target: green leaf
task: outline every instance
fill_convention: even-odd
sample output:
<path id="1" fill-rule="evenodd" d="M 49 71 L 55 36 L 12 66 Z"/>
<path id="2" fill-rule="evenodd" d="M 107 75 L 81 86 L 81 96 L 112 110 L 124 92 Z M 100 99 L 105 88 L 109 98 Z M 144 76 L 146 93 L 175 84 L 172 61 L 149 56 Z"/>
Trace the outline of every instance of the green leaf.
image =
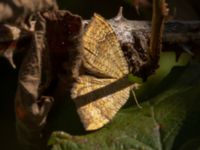
<path id="1" fill-rule="evenodd" d="M 54 132 L 49 139 L 49 144 L 52 148 L 52 150 L 67 150 L 69 149 L 74 150 L 78 149 L 89 150 L 93 149 L 108 150 L 125 150 L 129 149 L 138 150 L 142 149 L 145 150 L 165 150 L 178 149 L 193 137 L 199 136 L 200 132 L 198 128 L 193 128 L 194 124 L 199 125 L 200 120 L 196 119 L 197 117 L 190 123 L 192 117 L 200 115 L 199 107 L 200 103 L 199 99 L 200 95 L 200 64 L 196 63 L 192 63 L 184 67 L 175 67 L 167 77 L 163 80 L 153 96 L 147 101 L 142 103 L 143 108 L 141 109 L 134 107 L 130 107 L 121 110 L 111 122 L 103 128 L 94 132 L 85 134 L 86 135 L 75 136 L 62 132 Z M 187 137 L 183 138 L 183 135 L 190 135 Z"/>

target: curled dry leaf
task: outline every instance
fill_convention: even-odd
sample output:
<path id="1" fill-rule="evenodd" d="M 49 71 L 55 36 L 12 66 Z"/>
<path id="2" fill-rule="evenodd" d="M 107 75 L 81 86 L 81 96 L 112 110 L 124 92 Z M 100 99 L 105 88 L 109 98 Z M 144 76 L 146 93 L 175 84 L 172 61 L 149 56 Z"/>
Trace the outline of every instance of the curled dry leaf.
<path id="1" fill-rule="evenodd" d="M 53 99 L 48 96 L 44 96 L 42 94 L 49 85 L 50 81 L 51 74 L 50 70 L 49 51 L 48 51 L 45 39 L 45 22 L 40 17 L 36 23 L 36 30 L 32 37 L 32 41 L 29 47 L 29 49 L 21 67 L 19 74 L 19 78 L 15 101 L 16 112 L 17 126 L 17 130 L 19 139 L 24 145 L 29 146 L 33 146 L 37 148 L 41 144 L 34 144 L 40 142 L 41 138 L 41 130 L 45 124 L 45 120 L 52 104 Z"/>
<path id="2" fill-rule="evenodd" d="M 71 63 L 71 56 L 69 51 L 74 49 L 70 49 L 73 42 L 77 40 L 75 36 L 79 34 L 81 27 L 81 20 L 79 16 L 74 16 L 70 13 L 66 11 L 57 11 L 55 12 L 48 12 L 36 15 L 36 19 L 35 30 L 31 37 L 32 37 L 29 49 L 20 68 L 18 86 L 16 94 L 15 102 L 17 123 L 17 128 L 18 136 L 20 141 L 23 145 L 33 149 L 37 149 L 41 148 L 42 136 L 42 130 L 46 122 L 46 119 L 52 105 L 53 99 L 50 95 L 51 95 L 50 90 L 52 80 L 57 74 L 61 68 L 57 70 L 51 68 L 53 67 L 57 67 L 66 61 L 67 63 Z M 63 55 L 68 55 L 63 59 L 61 59 Z M 59 64 L 55 64 L 58 60 Z M 59 56 L 62 61 L 59 61 Z M 63 42 L 65 43 L 63 46 Z"/>
<path id="3" fill-rule="evenodd" d="M 22 52 L 26 51 L 27 45 L 30 44 L 29 40 L 30 42 L 31 33 L 28 31 L 23 29 L 16 26 L 14 26 L 7 24 L 0 24 L 0 56 L 2 56 L 6 58 L 15 69 L 16 65 L 13 59 L 14 55 L 18 53 L 24 51 Z"/>
<path id="4" fill-rule="evenodd" d="M 71 69 L 75 62 L 75 59 L 78 53 L 77 48 L 78 46 L 79 48 L 79 36 L 81 32 L 82 26 L 82 21 L 80 16 L 71 14 L 69 11 L 60 10 L 58 11 L 49 11 L 42 14 L 42 15 L 46 21 L 47 25 L 46 26 L 46 38 L 50 52 L 51 59 L 52 65 L 52 69 L 53 73 L 56 78 L 59 77 L 60 84 L 58 85 L 61 86 L 58 91 L 62 93 L 62 91 L 68 89 L 70 85 L 72 78 L 72 73 Z"/>

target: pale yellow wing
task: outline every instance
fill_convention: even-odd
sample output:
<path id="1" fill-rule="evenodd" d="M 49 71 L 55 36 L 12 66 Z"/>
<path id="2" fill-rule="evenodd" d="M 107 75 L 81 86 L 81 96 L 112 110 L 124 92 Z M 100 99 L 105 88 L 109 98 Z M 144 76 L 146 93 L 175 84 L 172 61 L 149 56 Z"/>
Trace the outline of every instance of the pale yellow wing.
<path id="1" fill-rule="evenodd" d="M 95 130 L 100 128 L 110 121 L 118 111 L 125 103 L 129 97 L 130 87 L 131 89 L 130 83 L 128 83 L 127 79 L 123 78 L 118 80 L 112 79 L 100 79 L 90 76 L 82 76 L 77 79 L 77 80 L 72 89 L 72 97 L 76 105 L 78 113 L 83 124 L 86 130 L 90 131 L 91 130 Z"/>
<path id="2" fill-rule="evenodd" d="M 95 14 L 90 23 L 86 31 L 83 36 L 82 41 L 82 47 L 83 59 L 84 65 L 88 70 L 96 75 L 100 75 L 104 77 L 119 78 L 127 74 L 128 74 L 128 65 L 126 61 L 122 50 L 121 49 L 120 44 L 112 28 L 109 24 L 104 18 L 99 15 Z"/>

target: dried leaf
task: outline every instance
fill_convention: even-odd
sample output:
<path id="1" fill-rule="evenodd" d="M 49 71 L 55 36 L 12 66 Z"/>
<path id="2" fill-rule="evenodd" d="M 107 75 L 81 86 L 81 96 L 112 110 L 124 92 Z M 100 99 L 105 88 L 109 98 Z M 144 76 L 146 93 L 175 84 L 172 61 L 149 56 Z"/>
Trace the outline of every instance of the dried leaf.
<path id="1" fill-rule="evenodd" d="M 82 27 L 82 21 L 80 16 L 74 15 L 67 11 L 61 10 L 57 11 L 53 11 L 49 12 L 49 11 L 42 14 L 47 23 L 46 26 L 46 38 L 50 52 L 51 61 L 52 67 L 52 71 L 55 78 L 58 82 L 53 94 L 55 97 L 59 97 L 67 92 L 65 91 L 71 89 L 72 79 L 73 81 L 72 74 L 72 67 L 74 66 L 76 58 L 78 54 L 79 43 L 79 39 Z"/>
<path id="2" fill-rule="evenodd" d="M 66 69 L 69 69 L 72 64 L 73 60 L 75 59 L 74 56 L 75 55 L 78 44 L 79 36 L 81 29 L 82 24 L 81 19 L 79 16 L 71 14 L 70 12 L 66 11 L 62 10 L 64 11 L 52 11 L 46 12 L 42 14 L 47 23 L 46 30 L 46 37 L 49 48 L 51 53 L 54 72 L 60 72 L 58 73 L 66 72 L 65 68 Z"/>
<path id="3" fill-rule="evenodd" d="M 1 24 L 0 27 L 0 35 L 1 33 L 0 42 L 0 56 L 6 57 L 8 61 L 9 61 L 13 68 L 16 68 L 16 66 L 13 59 L 14 55 L 14 54 L 18 53 L 22 51 L 22 49 L 26 49 L 27 43 L 28 45 L 27 40 L 30 36 L 31 33 L 26 30 L 24 30 L 15 26 L 13 26 L 6 24 Z M 26 41 L 24 44 L 23 41 Z M 23 45 L 21 44 L 18 43 L 23 43 Z"/>
<path id="4" fill-rule="evenodd" d="M 46 118 L 49 111 L 51 107 L 53 99 L 48 96 L 44 96 L 43 94 L 50 84 L 51 78 L 50 62 L 49 55 L 49 51 L 45 39 L 45 20 L 40 17 L 36 23 L 36 30 L 32 38 L 32 42 L 30 46 L 26 56 L 20 69 L 19 76 L 18 86 L 16 94 L 15 103 L 16 110 L 17 126 L 17 130 L 19 139 L 23 146 L 31 147 L 36 149 L 40 148 L 42 140 L 41 132 L 46 122 Z"/>
<path id="5" fill-rule="evenodd" d="M 73 47 L 77 41 L 78 37 L 76 38 L 80 32 L 81 28 L 81 20 L 79 16 L 74 16 L 70 13 L 66 11 L 58 11 L 56 12 L 47 12 L 40 14 L 39 12 L 36 18 L 35 30 L 32 36 L 32 40 L 29 46 L 29 49 L 25 57 L 20 69 L 18 85 L 15 102 L 17 123 L 17 130 L 20 142 L 28 148 L 39 149 L 41 145 L 42 139 L 42 130 L 46 122 L 46 119 L 52 105 L 53 98 L 48 95 L 52 95 L 51 90 L 51 83 L 55 76 L 60 71 L 51 68 L 57 66 L 54 63 L 58 61 L 62 66 L 62 63 L 70 63 L 66 65 L 72 66 L 71 57 L 73 52 Z M 65 42 L 64 46 L 62 46 L 62 42 Z M 63 61 L 59 61 L 60 58 Z M 62 68 L 63 70 L 66 68 Z"/>

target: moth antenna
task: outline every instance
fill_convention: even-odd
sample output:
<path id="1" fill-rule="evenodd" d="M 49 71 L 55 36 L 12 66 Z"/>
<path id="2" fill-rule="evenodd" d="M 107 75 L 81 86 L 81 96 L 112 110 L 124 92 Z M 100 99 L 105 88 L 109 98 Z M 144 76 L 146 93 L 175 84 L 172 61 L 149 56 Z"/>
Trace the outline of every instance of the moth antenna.
<path id="1" fill-rule="evenodd" d="M 135 93 L 134 90 L 131 90 L 132 93 L 136 104 L 138 108 L 142 109 L 142 107 L 139 103 L 138 101 Z"/>

